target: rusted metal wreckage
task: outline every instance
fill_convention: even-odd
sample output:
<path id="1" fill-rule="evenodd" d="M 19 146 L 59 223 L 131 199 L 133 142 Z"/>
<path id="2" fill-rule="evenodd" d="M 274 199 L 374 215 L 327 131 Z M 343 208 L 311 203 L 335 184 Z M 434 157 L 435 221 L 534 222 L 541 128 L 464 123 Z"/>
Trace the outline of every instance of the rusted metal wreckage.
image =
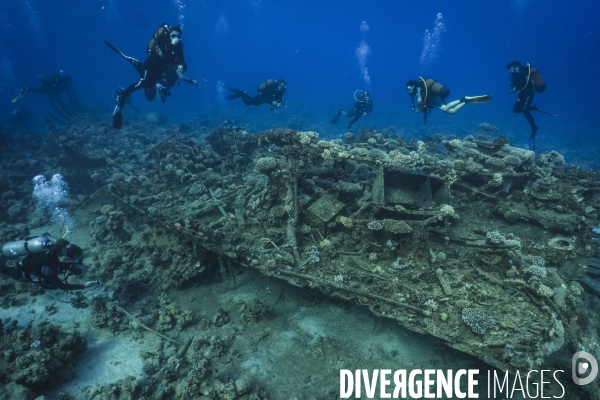
<path id="1" fill-rule="evenodd" d="M 99 155 L 88 143 L 85 132 L 70 134 L 73 139 L 81 142 L 80 157 L 107 158 L 90 171 L 98 187 L 105 186 L 131 223 L 159 227 L 182 241 L 194 244 L 233 268 L 243 266 L 301 287 L 306 287 L 368 307 L 375 315 L 395 320 L 406 329 L 439 337 L 449 346 L 475 356 L 496 368 L 528 370 L 567 343 L 574 348 L 592 339 L 586 322 L 590 317 L 580 280 L 599 287 L 586 273 L 590 257 L 592 274 L 600 273 L 592 230 L 598 223 L 600 188 L 598 174 L 561 166 L 561 156 L 553 152 L 536 159 L 531 152 L 512 147 L 501 137 L 492 142 L 468 137 L 464 139 L 439 138 L 430 142 L 406 142 L 375 130 L 361 132 L 358 139 L 347 133 L 345 142 L 319 140 L 317 133 L 279 129 L 251 135 L 236 127 L 224 125 L 202 138 L 173 134 L 153 145 L 134 132 L 113 139 L 119 151 Z"/>

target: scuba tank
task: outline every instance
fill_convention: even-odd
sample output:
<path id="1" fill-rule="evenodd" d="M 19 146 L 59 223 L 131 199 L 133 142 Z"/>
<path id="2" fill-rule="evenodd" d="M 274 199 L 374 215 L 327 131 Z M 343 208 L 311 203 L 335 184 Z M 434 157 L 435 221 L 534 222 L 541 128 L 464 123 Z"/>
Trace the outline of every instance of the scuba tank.
<path id="1" fill-rule="evenodd" d="M 277 82 L 273 79 L 269 79 L 264 82 L 260 84 L 257 88 L 258 91 L 260 92 L 264 91 L 267 87 L 272 86 Z"/>
<path id="2" fill-rule="evenodd" d="M 545 91 L 547 87 L 539 72 L 536 68 L 531 67 L 530 74 L 530 78 L 533 84 L 534 88 L 536 92 L 541 93 Z"/>
<path id="3" fill-rule="evenodd" d="M 29 254 L 41 254 L 46 252 L 53 244 L 50 239 L 44 236 L 39 236 L 28 239 L 10 242 L 5 244 L 2 249 L 3 255 L 10 258 L 11 257 L 25 256 Z"/>

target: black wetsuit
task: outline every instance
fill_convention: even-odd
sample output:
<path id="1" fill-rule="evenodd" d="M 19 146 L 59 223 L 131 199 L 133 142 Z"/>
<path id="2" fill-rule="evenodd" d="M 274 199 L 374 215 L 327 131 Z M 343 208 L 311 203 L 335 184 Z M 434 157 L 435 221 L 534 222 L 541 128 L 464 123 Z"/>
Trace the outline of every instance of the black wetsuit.
<path id="1" fill-rule="evenodd" d="M 542 111 L 538 106 L 532 106 L 535 93 L 533 80 L 528 78 L 528 70 L 522 67 L 520 72 L 512 73 L 510 78 L 512 91 L 518 91 L 519 94 L 513 107 L 513 112 L 517 113 L 521 113 L 524 115 L 531 127 L 530 143 L 529 144 L 530 150 L 535 150 L 535 137 L 539 128 L 536 126 L 535 121 L 530 111 Z M 546 88 L 538 90 L 541 92 Z"/>
<path id="2" fill-rule="evenodd" d="M 184 59 L 183 44 L 181 41 L 174 46 L 171 42 L 170 35 L 171 31 L 168 26 L 164 26 L 162 33 L 149 51 L 149 55 L 145 60 L 140 70 L 140 78 L 138 82 L 132 84 L 121 93 L 119 100 L 119 106 L 123 109 L 127 97 L 136 90 L 143 88 L 147 99 L 151 102 L 157 94 L 156 84 L 160 83 L 166 68 L 170 65 L 175 66 L 175 71 L 180 65 L 183 71 L 187 70 L 187 65 Z"/>
<path id="3" fill-rule="evenodd" d="M 85 285 L 63 283 L 59 275 L 72 268 L 73 263 L 63 263 L 58 260 L 58 250 L 53 248 L 42 254 L 32 254 L 28 255 L 20 262 L 18 267 L 10 267 L 6 266 L 6 258 L 0 256 L 0 274 L 7 275 L 22 282 L 38 283 L 42 288 L 53 290 L 59 289 L 64 290 L 77 290 L 84 289 Z"/>
<path id="4" fill-rule="evenodd" d="M 81 104 L 76 94 L 71 86 L 72 77 L 66 73 L 62 75 L 57 72 L 49 76 L 39 78 L 43 88 L 39 88 L 25 87 L 26 93 L 46 94 L 49 102 L 53 109 L 62 117 L 66 119 L 75 114 L 75 109 L 79 108 Z M 68 99 L 70 106 L 69 106 L 61 99 L 61 92 L 64 92 Z"/>
<path id="5" fill-rule="evenodd" d="M 364 96 L 360 96 L 358 101 L 356 101 L 354 107 L 349 112 L 345 113 L 348 118 L 354 118 L 348 123 L 347 127 L 349 128 L 364 115 L 368 115 L 372 112 L 373 108 L 373 103 L 369 96 L 366 100 Z"/>
<path id="6" fill-rule="evenodd" d="M 274 107 L 282 103 L 282 100 L 285 93 L 285 89 L 281 90 L 279 88 L 280 86 L 278 80 L 269 80 L 262 84 L 266 87 L 262 90 L 259 90 L 259 93 L 253 97 L 246 92 L 238 89 L 228 88 L 234 93 L 226 99 L 231 100 L 240 97 L 246 106 L 258 106 L 264 104 L 268 104 Z"/>

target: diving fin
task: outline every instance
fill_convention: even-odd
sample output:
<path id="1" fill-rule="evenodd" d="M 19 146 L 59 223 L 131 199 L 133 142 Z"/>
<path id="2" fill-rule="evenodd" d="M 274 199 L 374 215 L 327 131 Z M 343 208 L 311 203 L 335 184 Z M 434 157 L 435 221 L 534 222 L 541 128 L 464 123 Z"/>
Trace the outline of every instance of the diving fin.
<path id="1" fill-rule="evenodd" d="M 470 96 L 464 96 L 461 100 L 461 102 L 468 103 L 483 103 L 487 102 L 491 100 L 495 94 L 495 93 L 490 95 Z"/>
<path id="2" fill-rule="evenodd" d="M 233 93 L 228 96 L 227 99 L 228 100 L 236 99 L 237 98 L 241 97 L 244 92 L 238 89 L 234 89 L 229 87 L 227 88 Z"/>
<path id="3" fill-rule="evenodd" d="M 142 75 L 144 70 L 143 68 L 143 64 L 138 60 L 125 54 L 119 49 L 108 41 L 104 40 L 105 44 L 119 55 L 132 64 L 141 76 Z"/>
<path id="4" fill-rule="evenodd" d="M 14 103 L 15 103 L 27 93 L 27 89 L 26 88 L 22 88 L 21 90 L 20 88 L 20 94 L 18 96 L 11 100 L 13 104 Z"/>
<path id="5" fill-rule="evenodd" d="M 529 150 L 536 152 L 535 151 L 535 140 L 537 132 L 539 129 L 536 125 L 532 130 L 532 132 L 529 139 Z"/>
<path id="6" fill-rule="evenodd" d="M 544 114 L 557 117 L 560 115 L 555 114 L 545 111 L 540 107 L 536 105 L 535 107 L 534 105 L 535 110 L 536 110 Z"/>
<path id="7" fill-rule="evenodd" d="M 529 150 L 535 152 L 535 137 L 530 137 L 529 142 Z"/>
<path id="8" fill-rule="evenodd" d="M 331 123 L 334 124 L 336 124 L 339 120 L 341 116 L 342 112 L 342 110 L 339 110 L 331 119 Z"/>
<path id="9" fill-rule="evenodd" d="M 113 128 L 117 129 L 121 129 L 124 119 L 124 107 L 121 106 L 119 101 L 115 107 L 115 109 L 113 113 Z"/>

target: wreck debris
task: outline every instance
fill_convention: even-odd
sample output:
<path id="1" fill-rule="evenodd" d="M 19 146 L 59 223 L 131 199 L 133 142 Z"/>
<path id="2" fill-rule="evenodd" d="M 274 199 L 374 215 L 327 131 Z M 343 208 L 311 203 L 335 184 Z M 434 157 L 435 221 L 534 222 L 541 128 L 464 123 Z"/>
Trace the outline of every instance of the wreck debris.
<path id="1" fill-rule="evenodd" d="M 511 147 L 506 141 L 485 142 L 469 138 L 447 141 L 448 154 L 444 159 L 391 139 L 365 143 L 358 141 L 347 144 L 320 140 L 315 133 L 278 129 L 254 135 L 240 135 L 235 128 L 221 127 L 219 133 L 207 137 L 213 148 L 175 136 L 154 152 L 157 164 L 166 165 L 180 159 L 172 170 L 137 170 L 153 183 L 144 187 L 127 178 L 106 187 L 118 200 L 136 193 L 139 199 L 127 206 L 150 223 L 159 223 L 200 246 L 239 265 L 258 269 L 267 275 L 357 301 L 415 331 L 432 333 L 479 357 L 496 360 L 497 367 L 526 368 L 523 359 L 532 358 L 536 346 L 544 342 L 544 337 L 521 349 L 522 358 L 506 358 L 499 347 L 482 347 L 469 340 L 458 346 L 431 315 L 442 312 L 446 317 L 444 323 L 459 329 L 466 302 L 476 311 L 486 306 L 485 314 L 499 322 L 503 315 L 544 314 L 543 303 L 552 303 L 554 290 L 564 282 L 583 277 L 580 271 L 564 265 L 560 269 L 570 276 L 534 275 L 525 258 L 541 252 L 532 239 L 548 241 L 557 236 L 551 229 L 568 230 L 581 244 L 590 236 L 585 223 L 578 228 L 564 214 L 551 207 L 542 206 L 533 193 L 539 193 L 554 172 L 534 164 L 533 153 Z M 559 259 L 563 263 L 578 263 L 577 252 L 561 247 L 562 241 L 551 241 L 541 250 L 548 260 L 558 251 L 570 254 Z M 487 326 L 483 335 L 502 332 L 505 344 L 524 341 L 522 334 L 500 323 Z M 499 301 L 522 290 L 527 301 L 516 310 L 511 302 Z M 526 239 L 518 225 L 506 225 L 506 220 L 537 227 Z M 186 195 L 194 184 L 208 188 L 193 198 Z M 250 165 L 254 158 L 254 168 L 243 173 L 235 173 L 240 164 Z M 461 290 L 460 281 L 479 282 L 471 289 Z M 243 160 L 226 150 L 245 148 Z M 172 180 L 173 175 L 191 173 L 190 180 Z M 538 281 L 520 284 L 525 277 L 538 276 Z M 113 175 L 96 168 L 96 174 L 109 178 Z M 559 307 L 557 318 L 570 319 Z M 171 198 L 184 199 L 176 207 Z M 351 258 L 342 261 L 337 257 L 351 254 Z M 421 315 L 421 319 L 409 318 L 409 314 Z M 531 317 L 521 323 L 532 324 Z M 270 146 L 268 154 L 261 146 Z M 466 269 L 460 265 L 474 265 Z"/>
<path id="2" fill-rule="evenodd" d="M 439 138 L 446 151 L 433 152 L 431 146 L 389 138 L 374 130 L 346 140 L 320 140 L 317 133 L 277 128 L 251 136 L 238 127 L 225 124 L 206 136 L 177 135 L 165 130 L 151 135 L 155 146 L 140 134 L 118 137 L 106 147 L 105 165 L 96 164 L 88 170 L 97 187 L 106 187 L 91 199 L 98 203 L 96 217 L 91 226 L 98 253 L 93 254 L 103 278 L 122 283 L 144 274 L 143 284 L 153 288 L 181 287 L 213 271 L 235 278 L 235 268 L 252 268 L 265 275 L 366 306 L 376 315 L 388 317 L 409 330 L 435 335 L 453 348 L 469 353 L 496 367 L 513 371 L 529 369 L 539 358 L 546 358 L 565 342 L 575 348 L 588 335 L 580 321 L 590 321 L 591 312 L 580 305 L 588 299 L 579 282 L 600 288 L 595 280 L 599 267 L 592 230 L 599 225 L 600 193 L 598 174 L 558 166 L 565 162 L 557 153 L 536 158 L 534 153 L 512 147 L 504 136 L 492 140 Z M 88 132 L 68 132 L 69 139 L 87 155 L 97 139 Z M 108 303 L 102 321 L 107 326 L 121 310 Z M 163 315 L 162 332 L 181 324 L 172 315 Z M 13 207 L 16 195 L 8 195 L 1 200 Z M 194 338 L 190 350 L 207 346 Z M 203 318 L 201 324 L 209 330 L 210 320 Z M 256 313 L 252 311 L 243 319 L 250 322 Z"/>
<path id="3" fill-rule="evenodd" d="M 160 333 L 151 328 L 150 328 L 142 323 L 132 315 L 120 306 L 116 306 L 116 309 L 127 315 L 132 321 L 134 324 L 134 326 L 138 326 L 164 339 L 168 341 L 176 344 L 180 344 L 179 342 Z"/>

